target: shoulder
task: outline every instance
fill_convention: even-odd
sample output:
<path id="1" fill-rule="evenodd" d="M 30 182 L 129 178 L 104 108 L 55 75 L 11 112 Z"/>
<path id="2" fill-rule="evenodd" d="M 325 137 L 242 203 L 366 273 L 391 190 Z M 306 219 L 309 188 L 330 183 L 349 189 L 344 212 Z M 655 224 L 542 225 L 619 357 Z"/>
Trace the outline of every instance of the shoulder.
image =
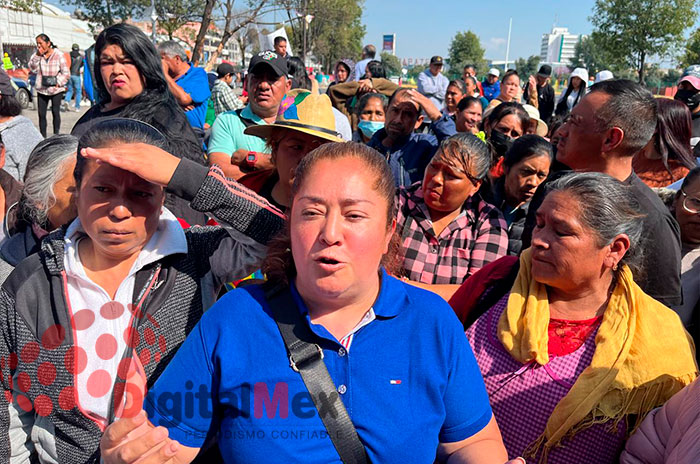
<path id="1" fill-rule="evenodd" d="M 475 201 L 472 203 L 478 214 L 483 220 L 496 221 L 500 222 L 504 220 L 503 214 L 497 207 L 481 198 L 481 196 L 475 193 Z"/>
<path id="2" fill-rule="evenodd" d="M 421 134 L 414 134 L 413 139 L 418 144 L 424 145 L 428 148 L 436 147 L 438 145 L 437 138 L 432 134 L 419 133 Z"/>
<path id="3" fill-rule="evenodd" d="M 211 307 L 202 317 L 200 322 L 203 333 L 224 333 L 233 331 L 237 333 L 249 333 L 266 324 L 274 322 L 268 312 L 268 306 L 263 287 L 259 285 L 250 285 L 244 287 L 240 287 L 228 292 Z"/>
<path id="4" fill-rule="evenodd" d="M 11 271 L 9 275 L 2 284 L 2 289 L 16 299 L 22 293 L 27 289 L 31 288 L 35 288 L 38 282 L 48 282 L 46 275 L 45 267 L 38 253 L 34 253 L 23 260 Z M 34 294 L 33 290 L 26 293 L 30 296 Z"/>

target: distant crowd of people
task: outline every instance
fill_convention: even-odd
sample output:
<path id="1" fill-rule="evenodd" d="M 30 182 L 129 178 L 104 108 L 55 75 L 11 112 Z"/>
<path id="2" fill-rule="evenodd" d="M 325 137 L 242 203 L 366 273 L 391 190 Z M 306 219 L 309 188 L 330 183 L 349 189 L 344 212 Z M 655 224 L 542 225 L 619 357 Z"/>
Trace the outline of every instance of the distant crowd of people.
<path id="1" fill-rule="evenodd" d="M 434 56 L 413 89 L 390 81 L 373 45 L 364 46 L 360 60 L 342 59 L 333 67 L 333 82 L 323 94 L 300 58 L 289 55 L 285 37 L 249 60 L 241 96 L 231 88 L 239 78 L 232 64 L 221 63 L 213 76 L 190 62 L 187 51 L 176 40 L 154 44 L 135 26 L 118 23 L 99 32 L 89 60 L 75 46 L 71 66 L 44 33 L 29 66 L 37 75 L 39 131 L 23 116 L 9 77 L 0 71 L 0 208 L 4 212 L 0 251 L 0 463 L 369 462 L 690 464 L 700 462 L 700 404 L 696 345 L 700 340 L 700 172 L 694 151 L 700 127 L 700 65 L 685 70 L 674 99 L 658 98 L 641 85 L 600 71 L 590 87 L 587 69 L 575 68 L 559 98 L 550 84 L 552 68 L 543 64 L 533 77 L 492 68 L 480 83 L 475 66 L 465 66 L 460 79 L 447 79 L 442 56 Z M 46 138 L 46 111 L 51 103 L 55 135 L 60 131 L 60 106 L 74 95 L 80 109 L 81 66 L 90 66 L 97 94 L 69 133 Z"/>

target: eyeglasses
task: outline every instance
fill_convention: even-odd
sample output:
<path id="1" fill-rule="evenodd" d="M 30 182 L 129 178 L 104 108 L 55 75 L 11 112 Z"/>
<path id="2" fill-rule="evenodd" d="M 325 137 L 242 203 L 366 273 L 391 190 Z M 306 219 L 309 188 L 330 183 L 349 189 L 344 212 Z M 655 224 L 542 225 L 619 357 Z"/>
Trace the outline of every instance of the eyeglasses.
<path id="1" fill-rule="evenodd" d="M 700 198 L 692 197 L 688 196 L 688 194 L 682 190 L 681 191 L 684 198 L 682 205 L 684 209 L 688 212 L 692 214 L 696 214 L 700 213 Z"/>

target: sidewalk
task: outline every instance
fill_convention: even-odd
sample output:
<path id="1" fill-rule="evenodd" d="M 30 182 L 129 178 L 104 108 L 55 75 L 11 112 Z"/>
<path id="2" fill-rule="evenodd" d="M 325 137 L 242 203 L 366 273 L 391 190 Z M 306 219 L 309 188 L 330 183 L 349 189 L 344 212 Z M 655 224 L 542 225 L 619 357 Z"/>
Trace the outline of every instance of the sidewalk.
<path id="1" fill-rule="evenodd" d="M 65 134 L 69 133 L 75 124 L 90 107 L 89 101 L 83 101 L 80 112 L 71 111 L 61 112 L 61 124 L 60 133 Z M 36 108 L 36 100 L 34 100 L 33 104 L 30 104 L 28 108 L 22 111 L 22 115 L 30 119 L 38 130 L 39 127 L 38 120 L 38 112 Z M 50 105 L 47 111 L 47 136 L 53 135 L 53 118 Z M 71 102 L 71 109 L 73 109 L 74 102 Z"/>

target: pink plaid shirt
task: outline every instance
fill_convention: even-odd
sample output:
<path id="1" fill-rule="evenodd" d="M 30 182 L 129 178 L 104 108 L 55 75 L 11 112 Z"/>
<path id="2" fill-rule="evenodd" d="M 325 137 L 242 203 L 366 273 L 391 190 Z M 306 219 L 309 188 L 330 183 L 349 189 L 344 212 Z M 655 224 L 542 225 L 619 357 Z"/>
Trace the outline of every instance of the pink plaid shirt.
<path id="1" fill-rule="evenodd" d="M 416 183 L 409 187 L 400 189 L 397 196 L 398 209 L 397 230 L 402 240 L 403 274 L 411 280 L 429 284 L 461 284 L 464 280 L 487 264 L 507 254 L 508 244 L 507 226 L 502 214 L 498 209 L 482 200 L 478 194 L 472 195 L 464 204 L 460 215 L 455 219 L 436 237 L 428 209 L 423 200 L 423 195 L 420 183 Z"/>
<path id="2" fill-rule="evenodd" d="M 54 95 L 66 91 L 66 84 L 70 78 L 70 70 L 62 52 L 54 48 L 52 53 L 47 59 L 35 53 L 30 59 L 29 64 L 30 71 L 37 73 L 36 85 L 35 88 L 37 92 L 46 95 Z M 48 87 L 44 86 L 42 76 L 57 76 L 57 86 Z"/>

